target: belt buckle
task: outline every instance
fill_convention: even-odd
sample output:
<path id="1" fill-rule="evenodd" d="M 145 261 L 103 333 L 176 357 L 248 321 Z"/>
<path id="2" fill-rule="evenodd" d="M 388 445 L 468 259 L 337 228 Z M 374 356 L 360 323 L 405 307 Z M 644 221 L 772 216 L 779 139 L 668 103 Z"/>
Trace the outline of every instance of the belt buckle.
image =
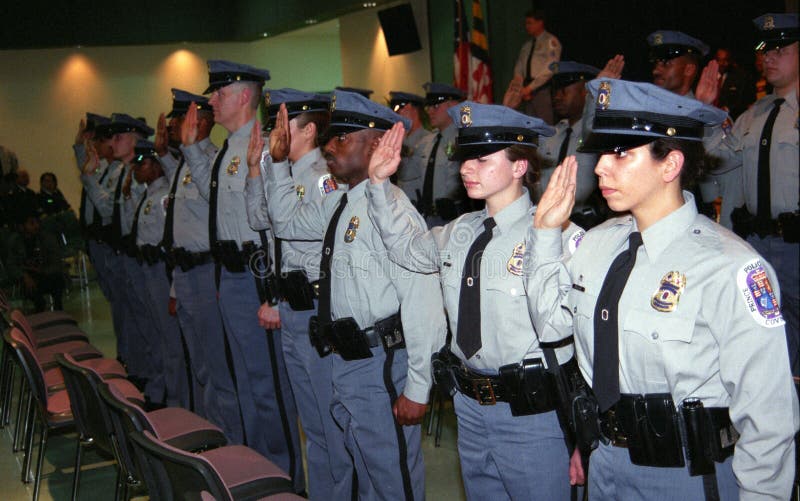
<path id="1" fill-rule="evenodd" d="M 316 283 L 310 284 L 314 297 L 319 298 L 320 296 L 320 288 L 319 281 L 314 282 Z"/>
<path id="2" fill-rule="evenodd" d="M 605 424 L 601 429 L 602 434 L 612 446 L 624 448 L 627 448 L 627 438 L 619 429 L 618 423 L 615 410 L 613 408 L 606 411 L 606 418 L 600 421 Z"/>
<path id="3" fill-rule="evenodd" d="M 495 395 L 491 380 L 488 378 L 482 378 L 478 379 L 474 379 L 471 381 L 475 398 L 480 405 L 495 405 L 497 401 Z"/>

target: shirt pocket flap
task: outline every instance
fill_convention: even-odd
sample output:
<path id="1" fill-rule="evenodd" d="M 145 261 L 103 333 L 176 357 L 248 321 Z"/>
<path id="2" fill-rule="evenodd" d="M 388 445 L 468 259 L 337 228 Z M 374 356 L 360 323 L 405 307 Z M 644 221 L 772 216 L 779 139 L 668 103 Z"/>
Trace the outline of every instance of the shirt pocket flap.
<path id="1" fill-rule="evenodd" d="M 633 309 L 626 313 L 623 330 L 641 334 L 649 338 L 654 341 L 679 341 L 687 343 L 691 342 L 694 329 L 694 319 L 666 313 L 661 313 L 653 311 L 647 311 L 639 309 Z"/>

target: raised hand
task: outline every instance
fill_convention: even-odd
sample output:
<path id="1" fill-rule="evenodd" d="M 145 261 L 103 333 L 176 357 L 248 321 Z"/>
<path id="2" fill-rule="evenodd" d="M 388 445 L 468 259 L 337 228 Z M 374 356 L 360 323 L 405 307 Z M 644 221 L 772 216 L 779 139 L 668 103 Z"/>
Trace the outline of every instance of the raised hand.
<path id="1" fill-rule="evenodd" d="M 256 120 L 250 134 L 250 139 L 247 152 L 247 162 L 249 171 L 248 176 L 251 177 L 260 177 L 261 174 L 260 167 L 264 145 L 264 140 L 261 134 L 261 126 L 260 121 Z"/>
<path id="2" fill-rule="evenodd" d="M 86 161 L 82 167 L 82 173 L 89 176 L 93 175 L 99 167 L 99 157 L 95 147 L 91 140 L 86 139 L 84 145 L 86 152 Z"/>
<path id="3" fill-rule="evenodd" d="M 502 104 L 510 108 L 516 108 L 522 102 L 522 94 L 521 94 L 523 78 L 517 74 L 511 81 L 503 98 Z"/>
<path id="4" fill-rule="evenodd" d="M 276 123 L 270 134 L 270 156 L 274 162 L 281 162 L 285 161 L 290 151 L 291 139 L 289 124 L 288 112 L 284 103 L 282 103 L 277 114 Z"/>
<path id="5" fill-rule="evenodd" d="M 182 124 L 181 129 L 181 141 L 184 146 L 195 144 L 198 132 L 197 105 L 193 102 L 191 102 Z"/>
<path id="6" fill-rule="evenodd" d="M 568 221 L 575 201 L 577 164 L 576 157 L 572 155 L 567 157 L 554 171 L 546 189 L 537 206 L 534 218 L 534 227 L 540 229 L 561 228 Z"/>
<path id="7" fill-rule="evenodd" d="M 79 125 L 74 142 L 75 146 L 84 143 L 89 139 L 93 138 L 93 132 L 88 132 L 86 120 L 83 118 L 79 121 Z"/>
<path id="8" fill-rule="evenodd" d="M 696 99 L 706 104 L 713 104 L 716 100 L 719 94 L 719 67 L 716 60 L 711 60 L 702 71 L 700 78 L 696 87 L 695 94 Z"/>
<path id="9" fill-rule="evenodd" d="M 163 156 L 167 154 L 168 150 L 169 138 L 165 114 L 163 112 L 159 115 L 154 141 L 154 148 L 159 156 Z"/>
<path id="10" fill-rule="evenodd" d="M 625 62 L 624 61 L 624 55 L 618 54 L 612 58 L 608 61 L 606 65 L 597 76 L 596 78 L 602 78 L 617 79 L 621 78 Z"/>
<path id="11" fill-rule="evenodd" d="M 378 184 L 386 180 L 397 171 L 401 158 L 402 141 L 405 135 L 405 131 L 402 122 L 397 122 L 382 136 L 377 146 L 373 152 L 369 164 L 368 171 L 371 183 Z"/>

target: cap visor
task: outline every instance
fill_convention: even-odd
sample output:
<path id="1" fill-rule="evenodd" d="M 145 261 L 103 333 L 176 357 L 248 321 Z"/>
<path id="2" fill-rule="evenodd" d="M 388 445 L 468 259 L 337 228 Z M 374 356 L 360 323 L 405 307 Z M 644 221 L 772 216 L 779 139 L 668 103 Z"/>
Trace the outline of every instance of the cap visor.
<path id="1" fill-rule="evenodd" d="M 492 143 L 493 144 L 481 143 L 482 144 L 466 145 L 457 145 L 451 159 L 455 161 L 462 162 L 467 160 L 479 158 L 502 150 L 510 146 L 510 144 Z"/>
<path id="2" fill-rule="evenodd" d="M 578 148 L 577 151 L 581 153 L 606 153 L 614 151 L 624 151 L 644 145 L 654 141 L 659 138 L 654 136 L 634 135 L 610 134 L 592 132 Z"/>

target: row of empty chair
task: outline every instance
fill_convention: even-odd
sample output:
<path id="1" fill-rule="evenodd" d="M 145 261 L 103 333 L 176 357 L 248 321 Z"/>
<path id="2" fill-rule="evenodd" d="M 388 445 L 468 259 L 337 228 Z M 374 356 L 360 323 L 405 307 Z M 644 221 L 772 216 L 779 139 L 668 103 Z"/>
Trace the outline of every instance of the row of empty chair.
<path id="1" fill-rule="evenodd" d="M 246 446 L 229 444 L 220 428 L 188 410 L 181 408 L 166 408 L 146 412 L 144 396 L 134 384 L 127 380 L 125 368 L 115 359 L 106 358 L 94 347 L 72 317 L 64 312 L 48 312 L 27 316 L 18 310 L 11 310 L 5 296 L 0 293 L 0 310 L 5 326 L 0 374 L 0 426 L 9 427 L 15 414 L 12 452 L 24 452 L 21 479 L 25 484 L 33 480 L 33 500 L 38 499 L 48 438 L 54 432 L 76 432 L 77 440 L 71 498 L 76 500 L 81 489 L 80 476 L 84 449 L 94 447 L 105 457 L 113 458 L 117 472 L 117 482 L 113 494 L 99 486 L 83 486 L 92 492 L 92 499 L 127 499 L 136 494 L 146 493 L 151 500 L 256 500 L 287 501 L 303 499 L 294 494 L 290 477 L 266 458 Z M 32 465 L 37 431 L 39 435 L 37 461 Z M 16 413 L 12 410 L 16 388 Z"/>

